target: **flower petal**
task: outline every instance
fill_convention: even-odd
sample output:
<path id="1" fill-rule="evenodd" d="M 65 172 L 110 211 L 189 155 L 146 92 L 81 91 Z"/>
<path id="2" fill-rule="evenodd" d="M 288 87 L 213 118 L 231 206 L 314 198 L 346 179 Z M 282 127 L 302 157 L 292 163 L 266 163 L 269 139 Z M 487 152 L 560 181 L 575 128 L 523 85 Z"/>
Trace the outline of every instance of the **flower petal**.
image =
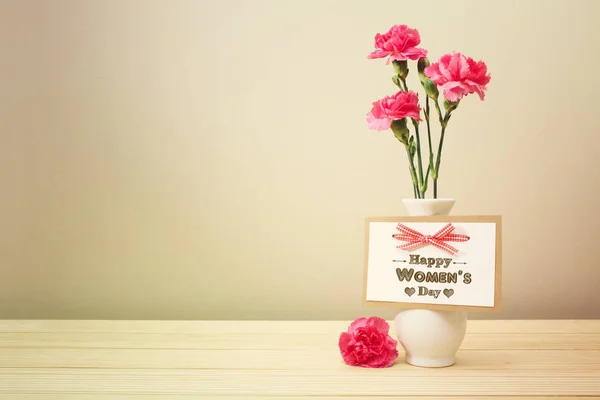
<path id="1" fill-rule="evenodd" d="M 444 97 L 449 101 L 455 102 L 458 101 L 468 94 L 477 93 L 482 100 L 484 99 L 484 93 L 491 78 L 487 73 L 487 67 L 483 61 L 475 62 L 472 58 L 464 56 L 460 53 L 454 52 L 442 56 L 438 62 L 432 64 L 424 70 L 426 76 L 433 80 L 444 93 Z"/>
<path id="2" fill-rule="evenodd" d="M 343 353 L 347 351 L 349 346 L 352 341 L 353 340 L 352 335 L 347 332 L 342 332 L 340 335 L 338 343 L 340 350 Z"/>
<path id="3" fill-rule="evenodd" d="M 375 327 L 378 331 L 387 335 L 390 330 L 390 326 L 385 319 L 377 317 L 371 317 L 368 322 L 371 326 Z"/>
<path id="4" fill-rule="evenodd" d="M 388 52 L 381 50 L 375 50 L 366 57 L 369 59 L 383 58 L 389 55 L 389 52 Z"/>
<path id="5" fill-rule="evenodd" d="M 353 334 L 360 328 L 365 328 L 368 324 L 368 319 L 366 318 L 359 318 L 354 321 L 351 324 L 348 329 L 348 333 Z"/>
<path id="6" fill-rule="evenodd" d="M 404 60 L 416 60 L 426 56 L 427 50 L 417 47 L 420 43 L 421 39 L 418 31 L 405 25 L 393 25 L 387 33 L 383 34 L 376 34 L 374 42 L 376 50 L 371 53 L 367 58 L 381 58 L 390 56 L 386 62 L 387 64 L 395 60 L 401 61 Z"/>
<path id="7" fill-rule="evenodd" d="M 389 118 L 377 118 L 373 116 L 373 112 L 372 114 L 371 112 L 367 114 L 367 120 L 369 129 L 376 130 L 380 131 L 389 129 L 391 126 L 392 120 Z"/>

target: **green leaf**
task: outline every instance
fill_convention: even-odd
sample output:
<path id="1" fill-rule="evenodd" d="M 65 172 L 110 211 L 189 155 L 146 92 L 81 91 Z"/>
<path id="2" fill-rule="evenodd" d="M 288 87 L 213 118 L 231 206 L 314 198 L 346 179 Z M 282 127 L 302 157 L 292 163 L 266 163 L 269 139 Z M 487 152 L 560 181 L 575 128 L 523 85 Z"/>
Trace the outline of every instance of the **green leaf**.
<path id="1" fill-rule="evenodd" d="M 421 186 L 420 188 L 420 192 L 424 194 L 427 190 L 428 188 L 428 184 L 426 179 Z"/>
<path id="2" fill-rule="evenodd" d="M 428 168 L 428 174 L 430 169 L 431 171 L 431 175 L 434 180 L 438 178 L 438 175 L 436 170 L 434 166 L 433 157 L 433 155 L 430 155 L 430 160 Z"/>
<path id="3" fill-rule="evenodd" d="M 399 90 L 404 90 L 400 82 L 400 78 L 396 75 L 395 74 L 392 78 L 393 83 L 401 89 Z"/>

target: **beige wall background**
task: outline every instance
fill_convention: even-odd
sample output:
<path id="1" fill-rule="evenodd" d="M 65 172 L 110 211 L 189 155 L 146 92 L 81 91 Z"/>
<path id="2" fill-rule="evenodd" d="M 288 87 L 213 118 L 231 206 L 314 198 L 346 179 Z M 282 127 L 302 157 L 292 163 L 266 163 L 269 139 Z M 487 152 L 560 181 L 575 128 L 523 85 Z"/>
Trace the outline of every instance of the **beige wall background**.
<path id="1" fill-rule="evenodd" d="M 400 199 L 412 196 L 404 151 L 390 133 L 368 131 L 364 118 L 373 100 L 392 93 L 391 70 L 383 61 L 366 60 L 375 34 L 401 22 L 419 29 L 432 60 L 453 49 L 487 62 L 492 78 L 485 102 L 467 97 L 450 123 L 441 173 L 440 195 L 458 199 L 453 214 L 501 214 L 504 218 L 504 311 L 499 314 L 472 314 L 471 318 L 600 318 L 599 212 L 600 187 L 597 66 L 600 62 L 600 1 L 590 0 L 417 1 L 141 0 L 3 0 L 0 9 L 0 318 L 248 319 L 350 319 L 363 315 L 394 316 L 395 310 L 362 309 L 363 223 L 366 216 L 405 215 Z M 418 86 L 414 74 L 408 84 Z"/>

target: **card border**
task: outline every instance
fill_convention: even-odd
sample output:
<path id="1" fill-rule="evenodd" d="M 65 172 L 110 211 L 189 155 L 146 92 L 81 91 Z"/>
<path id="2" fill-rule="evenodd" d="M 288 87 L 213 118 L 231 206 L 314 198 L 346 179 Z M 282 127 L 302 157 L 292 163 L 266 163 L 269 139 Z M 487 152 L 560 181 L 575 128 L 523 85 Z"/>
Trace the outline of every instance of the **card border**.
<path id="1" fill-rule="evenodd" d="M 401 308 L 425 309 L 447 311 L 500 312 L 502 307 L 502 216 L 498 215 L 455 215 L 451 216 L 406 216 L 384 217 L 369 217 L 365 219 L 365 243 L 363 277 L 363 307 Z M 495 276 L 494 299 L 494 306 L 468 306 L 414 303 L 385 301 L 366 300 L 367 286 L 370 222 L 469 222 L 492 223 L 496 224 Z"/>

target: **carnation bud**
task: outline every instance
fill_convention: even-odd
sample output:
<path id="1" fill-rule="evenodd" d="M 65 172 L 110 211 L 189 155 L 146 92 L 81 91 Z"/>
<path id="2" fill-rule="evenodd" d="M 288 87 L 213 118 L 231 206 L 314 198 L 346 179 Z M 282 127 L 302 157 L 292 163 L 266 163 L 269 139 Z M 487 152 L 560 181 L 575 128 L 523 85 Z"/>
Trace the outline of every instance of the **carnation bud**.
<path id="1" fill-rule="evenodd" d="M 406 60 L 400 61 L 395 60 L 392 62 L 394 69 L 395 73 L 403 79 L 407 78 L 408 72 L 408 65 Z"/>
<path id="2" fill-rule="evenodd" d="M 434 100 L 438 100 L 439 92 L 437 86 L 431 79 L 424 77 L 421 82 L 428 97 L 429 97 Z"/>
<path id="3" fill-rule="evenodd" d="M 427 78 L 424 73 L 425 68 L 429 66 L 430 64 L 429 60 L 425 57 L 419 59 L 417 65 L 419 78 L 422 85 L 424 81 Z"/>
<path id="4" fill-rule="evenodd" d="M 419 74 L 424 74 L 424 71 L 426 67 L 430 66 L 430 63 L 427 57 L 424 57 L 419 59 L 417 65 Z"/>
<path id="5" fill-rule="evenodd" d="M 455 102 L 451 102 L 447 100 L 444 100 L 444 107 L 447 112 L 451 112 L 457 108 L 459 104 L 459 101 Z"/>
<path id="6" fill-rule="evenodd" d="M 409 130 L 406 123 L 406 118 L 401 119 L 392 121 L 391 128 L 395 136 L 399 141 L 405 145 L 408 145 L 409 137 Z"/>
<path id="7" fill-rule="evenodd" d="M 414 142 L 414 138 L 412 135 L 409 140 L 409 150 L 411 158 L 414 158 L 414 156 L 416 152 L 416 143 Z"/>

